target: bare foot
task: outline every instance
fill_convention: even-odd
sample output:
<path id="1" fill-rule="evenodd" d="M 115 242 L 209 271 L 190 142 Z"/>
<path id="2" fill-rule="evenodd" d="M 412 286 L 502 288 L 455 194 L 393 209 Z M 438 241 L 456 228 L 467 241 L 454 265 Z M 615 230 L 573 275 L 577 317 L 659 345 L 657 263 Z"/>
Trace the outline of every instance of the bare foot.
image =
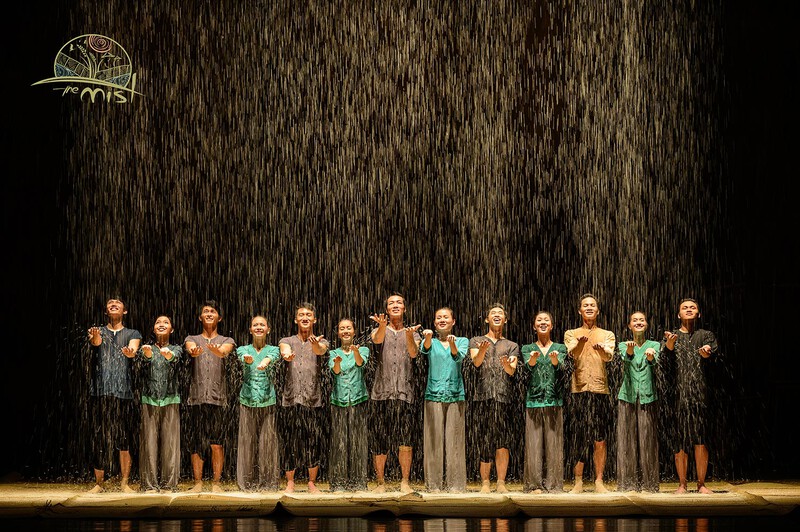
<path id="1" fill-rule="evenodd" d="M 538 488 L 534 490 L 530 493 L 537 494 L 542 494 L 543 492 L 543 490 L 539 488 Z"/>
<path id="2" fill-rule="evenodd" d="M 413 493 L 414 490 L 411 488 L 410 483 L 406 480 L 402 480 L 400 485 L 400 489 L 401 493 L 406 494 Z"/>
<path id="3" fill-rule="evenodd" d="M 287 493 L 294 493 L 295 489 L 295 485 L 294 481 L 287 481 L 287 485 L 285 491 Z"/>
<path id="4" fill-rule="evenodd" d="M 150 488 L 144 491 L 145 494 L 155 494 L 159 493 L 159 490 Z"/>
<path id="5" fill-rule="evenodd" d="M 219 482 L 212 482 L 212 492 L 215 493 L 220 493 L 224 492 L 224 490 Z"/>
<path id="6" fill-rule="evenodd" d="M 698 492 L 702 494 L 711 494 L 714 492 L 708 488 L 704 485 L 700 485 L 699 487 L 698 485 Z"/>
<path id="7" fill-rule="evenodd" d="M 203 490 L 203 482 L 201 481 L 197 481 L 192 488 L 191 488 L 187 491 L 194 493 L 201 493 Z"/>
<path id="8" fill-rule="evenodd" d="M 508 493 L 509 491 L 506 486 L 505 481 L 498 481 L 496 487 L 496 492 L 499 493 Z"/>
<path id="9" fill-rule="evenodd" d="M 127 480 L 123 480 L 122 482 L 121 480 L 121 488 L 122 492 L 127 493 L 134 493 L 134 491 L 129 485 Z"/>
<path id="10" fill-rule="evenodd" d="M 376 487 L 371 491 L 374 493 L 378 494 L 382 494 L 386 492 L 385 483 L 381 482 L 376 485 Z"/>
<path id="11" fill-rule="evenodd" d="M 576 480 L 573 489 L 568 493 L 573 494 L 579 494 L 583 492 L 583 481 L 581 480 Z"/>
<path id="12" fill-rule="evenodd" d="M 598 480 L 596 481 L 595 482 L 595 493 L 608 493 L 609 491 L 605 486 L 602 480 Z"/>
<path id="13" fill-rule="evenodd" d="M 680 486 L 676 489 L 675 494 L 686 494 L 687 492 L 687 490 L 685 486 Z"/>
<path id="14" fill-rule="evenodd" d="M 489 493 L 491 492 L 490 487 L 490 481 L 486 480 L 487 481 L 482 481 L 482 486 L 480 492 L 481 493 Z"/>
<path id="15" fill-rule="evenodd" d="M 309 481 L 308 484 L 308 492 L 313 494 L 317 494 L 321 493 L 314 483 Z"/>
<path id="16" fill-rule="evenodd" d="M 86 493 L 93 494 L 95 494 L 100 493 L 104 491 L 104 487 L 101 485 L 97 484 Z"/>

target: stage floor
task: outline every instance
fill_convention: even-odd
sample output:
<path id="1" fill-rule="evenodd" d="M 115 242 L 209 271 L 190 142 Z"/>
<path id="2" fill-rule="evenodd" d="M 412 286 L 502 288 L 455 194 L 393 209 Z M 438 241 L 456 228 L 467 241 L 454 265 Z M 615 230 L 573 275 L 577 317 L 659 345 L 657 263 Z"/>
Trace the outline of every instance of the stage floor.
<path id="1" fill-rule="evenodd" d="M 641 516 L 675 517 L 708 516 L 766 516 L 785 515 L 800 506 L 800 481 L 756 482 L 734 485 L 722 481 L 707 484 L 715 493 L 708 495 L 693 493 L 674 495 L 676 484 L 662 484 L 660 493 L 611 492 L 607 494 L 534 494 L 522 493 L 520 484 L 509 484 L 510 494 L 479 494 L 477 484 L 470 485 L 466 493 L 452 494 L 417 492 L 406 495 L 394 491 L 376 495 L 370 492 L 336 493 L 325 492 L 327 485 L 320 483 L 323 493 L 314 495 L 301 491 L 289 495 L 281 492 L 263 493 L 244 493 L 236 490 L 235 484 L 224 484 L 225 493 L 189 493 L 185 491 L 155 494 L 123 494 L 109 481 L 109 491 L 98 494 L 85 493 L 92 485 L 44 483 L 0 483 L 0 517 L 146 518 L 236 517 L 280 515 L 284 512 L 294 516 L 362 517 L 372 514 L 453 517 L 516 517 Z M 190 487 L 189 483 L 180 486 L 183 491 Z M 423 485 L 413 485 L 417 489 L 423 490 Z"/>

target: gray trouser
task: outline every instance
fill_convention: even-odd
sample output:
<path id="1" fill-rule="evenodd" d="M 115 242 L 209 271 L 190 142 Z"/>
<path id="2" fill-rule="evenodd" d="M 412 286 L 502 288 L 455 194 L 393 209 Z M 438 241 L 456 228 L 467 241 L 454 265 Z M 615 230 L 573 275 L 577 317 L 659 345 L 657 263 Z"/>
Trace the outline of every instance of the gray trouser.
<path id="1" fill-rule="evenodd" d="M 277 490 L 279 477 L 279 446 L 276 429 L 276 406 L 272 405 L 265 407 L 250 407 L 239 404 L 239 424 L 237 458 L 237 482 L 240 489 L 244 491 L 251 490 Z M 256 480 L 255 463 L 257 459 L 258 467 L 258 480 Z"/>
<path id="2" fill-rule="evenodd" d="M 524 490 L 544 489 L 548 491 L 563 491 L 564 467 L 563 408 L 559 406 L 550 407 L 526 408 L 525 419 L 525 446 L 524 483 Z M 546 464 L 547 476 L 543 480 L 543 458 Z"/>
<path id="3" fill-rule="evenodd" d="M 629 491 L 641 488 L 646 491 L 658 491 L 659 485 L 658 445 L 657 426 L 657 403 L 652 403 L 645 405 L 628 403 L 620 400 L 618 406 L 617 444 L 618 468 L 618 489 L 622 491 Z M 639 484 L 637 477 L 637 469 L 641 469 L 641 484 Z"/>
<path id="4" fill-rule="evenodd" d="M 464 491 L 466 486 L 465 425 L 465 401 L 446 403 L 430 401 L 425 401 L 424 418 L 424 471 L 427 490 L 437 490 L 446 489 L 452 491 Z"/>
<path id="5" fill-rule="evenodd" d="M 331 406 L 331 443 L 329 469 L 330 487 L 334 490 L 365 490 L 367 486 L 368 460 L 368 440 L 367 423 L 368 403 L 364 402 L 357 405 L 348 407 Z"/>
<path id="6" fill-rule="evenodd" d="M 179 480 L 180 468 L 180 427 L 179 404 L 174 404 L 163 406 L 155 406 L 142 403 L 140 447 L 140 473 L 142 488 L 146 490 L 159 489 L 158 473 L 160 456 L 161 487 L 168 489 L 176 489 Z"/>

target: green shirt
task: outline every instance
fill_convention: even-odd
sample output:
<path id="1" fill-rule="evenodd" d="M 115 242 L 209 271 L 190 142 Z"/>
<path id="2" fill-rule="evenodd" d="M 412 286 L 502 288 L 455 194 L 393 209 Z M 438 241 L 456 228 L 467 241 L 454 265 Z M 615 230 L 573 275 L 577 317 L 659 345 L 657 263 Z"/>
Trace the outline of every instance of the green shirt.
<path id="1" fill-rule="evenodd" d="M 623 364 L 622 384 L 618 396 L 619 400 L 635 404 L 638 398 L 639 404 L 648 404 L 658 400 L 654 376 L 654 369 L 659 357 L 660 344 L 652 340 L 647 340 L 640 346 L 634 346 L 634 352 L 632 356 L 627 354 L 627 346 L 624 342 L 619 344 L 618 348 Z M 645 352 L 649 347 L 655 350 L 655 356 L 652 362 L 647 359 Z"/>
<path id="2" fill-rule="evenodd" d="M 243 405 L 250 407 L 267 407 L 276 403 L 276 394 L 272 379 L 276 362 L 280 357 L 279 347 L 266 345 L 258 352 L 252 344 L 237 347 L 236 353 L 243 366 L 243 375 L 242 386 L 239 396 L 239 402 Z M 265 370 L 256 369 L 260 363 L 267 358 L 271 361 Z M 245 354 L 253 356 L 253 362 L 249 364 L 244 361 Z"/>
<path id="3" fill-rule="evenodd" d="M 447 403 L 465 401 L 465 395 L 463 379 L 461 371 L 462 362 L 466 356 L 469 344 L 469 339 L 462 337 L 456 337 L 457 354 L 453 355 L 448 344 L 444 344 L 436 338 L 432 339 L 431 348 L 426 350 L 424 346 L 424 339 L 420 344 L 420 353 L 429 357 L 427 386 L 425 392 L 425 400 Z"/>
<path id="4" fill-rule="evenodd" d="M 333 387 L 330 398 L 331 404 L 341 407 L 353 406 L 367 401 L 369 395 L 364 378 L 364 374 L 369 357 L 369 349 L 363 346 L 358 349 L 364 363 L 360 366 L 356 365 L 355 357 L 352 352 L 345 352 L 340 348 L 332 350 L 329 355 L 328 365 L 332 372 L 335 363 L 334 359 L 339 355 L 342 359 L 340 365 L 340 374 L 333 373 Z"/>
<path id="5" fill-rule="evenodd" d="M 522 346 L 522 358 L 525 366 L 531 374 L 527 389 L 526 398 L 526 408 L 538 408 L 556 406 L 563 406 L 563 402 L 566 379 L 565 375 L 568 370 L 567 349 L 564 344 L 552 343 L 545 354 L 536 343 Z M 558 365 L 554 366 L 547 354 L 553 351 L 557 352 Z M 528 364 L 534 351 L 540 354 L 534 367 Z"/>
<path id="6" fill-rule="evenodd" d="M 160 349 L 157 345 L 152 345 L 152 357 L 147 359 L 140 347 L 139 354 L 144 362 L 145 381 L 141 399 L 142 403 L 154 406 L 163 406 L 180 403 L 177 373 L 179 365 L 177 364 L 183 349 L 179 346 L 170 344 L 166 346 L 174 355 L 169 361 L 161 354 Z"/>

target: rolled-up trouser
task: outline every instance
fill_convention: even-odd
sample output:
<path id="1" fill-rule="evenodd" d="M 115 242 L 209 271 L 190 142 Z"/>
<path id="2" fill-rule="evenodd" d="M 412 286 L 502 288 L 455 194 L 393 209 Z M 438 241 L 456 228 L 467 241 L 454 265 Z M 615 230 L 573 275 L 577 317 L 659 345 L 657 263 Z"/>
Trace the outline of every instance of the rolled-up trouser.
<path id="1" fill-rule="evenodd" d="M 466 486 L 465 419 L 465 401 L 449 403 L 430 401 L 425 401 L 424 420 L 424 469 L 426 486 L 427 490 L 435 490 L 464 491 Z"/>
<path id="2" fill-rule="evenodd" d="M 92 440 L 93 454 L 93 469 L 108 471 L 111 466 L 113 451 L 129 451 L 130 443 L 135 425 L 136 406 L 134 401 L 111 396 L 91 396 L 89 400 L 90 413 L 93 424 L 92 430 L 94 435 Z"/>
<path id="3" fill-rule="evenodd" d="M 634 404 L 619 400 L 618 407 L 618 422 L 617 426 L 618 490 L 623 491 L 637 490 L 641 489 L 653 492 L 658 491 L 659 484 L 658 444 L 657 425 L 657 403 L 651 403 L 644 405 L 638 403 Z M 639 482 L 638 474 L 641 470 L 641 482 Z"/>
<path id="4" fill-rule="evenodd" d="M 142 488 L 146 490 L 165 489 L 176 489 L 178 484 L 180 472 L 180 421 L 179 404 L 173 404 L 162 406 L 156 406 L 148 404 L 142 404 L 142 414 L 140 442 L 140 456 L 139 463 Z M 159 480 L 159 465 L 160 467 L 160 483 Z"/>
<path id="5" fill-rule="evenodd" d="M 239 404 L 239 423 L 237 457 L 237 484 L 242 491 L 262 490 L 277 491 L 280 476 L 279 461 L 279 444 L 276 429 L 276 406 L 272 405 L 265 407 L 251 407 Z M 258 471 L 256 476 L 256 463 Z"/>
<path id="6" fill-rule="evenodd" d="M 564 467 L 563 408 L 558 405 L 548 407 L 526 408 L 525 421 L 525 442 L 524 487 L 526 491 L 541 489 L 549 491 L 563 491 Z M 547 476 L 543 478 L 543 461 L 546 466 Z"/>
<path id="7" fill-rule="evenodd" d="M 364 402 L 357 405 L 347 407 L 331 406 L 331 444 L 329 462 L 329 475 L 331 490 L 365 490 L 367 486 L 368 456 L 368 440 L 367 425 L 368 403 Z"/>

